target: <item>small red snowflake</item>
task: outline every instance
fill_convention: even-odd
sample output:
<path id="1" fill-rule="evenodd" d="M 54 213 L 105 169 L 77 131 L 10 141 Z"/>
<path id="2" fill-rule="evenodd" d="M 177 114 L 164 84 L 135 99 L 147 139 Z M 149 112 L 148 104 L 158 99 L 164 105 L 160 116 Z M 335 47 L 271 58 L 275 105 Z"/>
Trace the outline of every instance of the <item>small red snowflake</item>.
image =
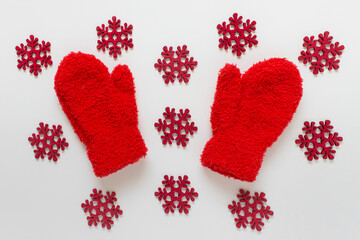
<path id="1" fill-rule="evenodd" d="M 267 219 L 274 214 L 271 210 L 269 206 L 265 206 L 264 203 L 268 201 L 265 197 L 265 193 L 261 192 L 262 193 L 255 192 L 255 196 L 250 196 L 250 192 L 240 189 L 240 194 L 237 195 L 239 201 L 232 201 L 232 204 L 228 205 L 228 207 L 232 214 L 236 214 L 238 218 L 235 218 L 236 226 L 238 228 L 246 228 L 249 224 L 253 230 L 256 228 L 257 231 L 261 231 L 264 225 L 263 218 Z"/>
<path id="2" fill-rule="evenodd" d="M 159 59 L 157 63 L 154 64 L 154 67 L 158 69 L 159 72 L 164 71 L 163 79 L 167 85 L 169 81 L 174 82 L 177 77 L 181 83 L 183 80 L 186 84 L 188 82 L 191 75 L 188 71 L 189 69 L 194 70 L 194 67 L 198 64 L 196 60 L 195 62 L 193 56 L 189 59 L 187 56 L 189 52 L 186 45 L 182 45 L 182 49 L 179 45 L 177 48 L 177 52 L 173 51 L 173 47 L 168 48 L 167 46 L 163 47 L 163 52 L 160 54 L 163 56 L 163 60 Z M 176 54 L 176 57 L 173 55 Z"/>
<path id="3" fill-rule="evenodd" d="M 222 34 L 222 38 L 219 39 L 219 48 L 225 48 L 226 51 L 230 46 L 232 49 L 232 53 L 236 53 L 237 56 L 241 56 L 242 53 L 246 51 L 245 47 L 247 44 L 250 49 L 254 45 L 258 45 L 258 41 L 256 39 L 257 36 L 251 33 L 256 30 L 256 21 L 251 21 L 248 19 L 243 23 L 243 17 L 238 15 L 237 13 L 234 13 L 232 17 L 229 18 L 230 23 L 228 25 L 225 21 L 221 24 L 217 24 L 218 34 Z"/>
<path id="4" fill-rule="evenodd" d="M 298 57 L 299 61 L 303 61 L 304 64 L 311 63 L 311 65 L 309 69 L 313 71 L 313 74 L 317 75 L 319 71 L 322 72 L 324 71 L 324 67 L 328 67 L 328 70 L 337 69 L 339 68 L 339 64 L 340 60 L 335 57 L 340 56 L 344 50 L 344 46 L 339 44 L 339 42 L 334 43 L 336 44 L 331 43 L 333 38 L 332 36 L 329 36 L 329 32 L 326 31 L 322 34 L 318 34 L 318 39 L 314 40 L 314 36 L 308 37 L 304 37 L 303 47 L 306 47 L 306 52 L 301 50 L 301 56 Z"/>
<path id="5" fill-rule="evenodd" d="M 299 135 L 299 140 L 298 138 L 294 143 L 299 144 L 300 148 L 306 148 L 307 150 L 305 154 L 310 162 L 314 159 L 318 160 L 318 155 L 322 155 L 324 160 L 325 159 L 329 158 L 330 160 L 334 159 L 334 155 L 336 152 L 333 148 L 334 145 L 339 147 L 339 143 L 344 139 L 339 136 L 337 132 L 331 133 L 333 126 L 329 124 L 331 123 L 330 120 L 326 120 L 324 124 L 323 120 L 319 122 L 320 126 L 315 126 L 315 122 L 310 123 L 307 121 L 303 124 L 306 126 L 302 129 L 305 133 L 305 135 Z"/>
<path id="6" fill-rule="evenodd" d="M 158 199 L 160 201 L 164 200 L 165 204 L 162 205 L 166 214 L 170 213 L 170 210 L 173 214 L 176 208 L 177 208 L 181 214 L 183 212 L 186 214 L 188 214 L 190 207 L 189 200 L 195 201 L 195 197 L 198 197 L 198 193 L 193 188 L 189 189 L 190 181 L 188 180 L 188 176 L 184 175 L 183 177 L 179 176 L 177 181 L 175 181 L 173 176 L 165 175 L 162 184 L 164 185 L 164 189 L 159 187 L 157 192 L 155 192 L 155 195 Z"/>
<path id="7" fill-rule="evenodd" d="M 133 47 L 132 39 L 128 36 L 132 34 L 133 26 L 126 23 L 122 26 L 120 26 L 120 20 L 113 16 L 111 20 L 107 21 L 109 25 L 105 27 L 105 25 L 97 26 L 96 31 L 97 29 L 97 35 L 102 37 L 98 42 L 97 49 L 105 52 L 105 48 L 110 50 L 109 55 L 113 55 L 114 58 L 117 58 L 118 54 L 121 55 L 121 48 L 125 48 L 125 50 Z M 120 28 L 120 31 L 117 30 Z"/>
<path id="8" fill-rule="evenodd" d="M 163 132 L 163 135 L 161 137 L 163 145 L 165 145 L 168 143 L 171 145 L 173 141 L 176 141 L 177 145 L 181 145 L 185 148 L 189 140 L 187 137 L 188 134 L 193 135 L 198 128 L 196 127 L 194 122 L 188 122 L 191 117 L 189 109 L 180 109 L 180 113 L 176 113 L 174 108 L 170 109 L 168 106 L 163 114 L 165 120 L 160 119 L 153 125 L 157 128 L 158 132 Z"/>
<path id="9" fill-rule="evenodd" d="M 20 46 L 16 46 L 17 55 L 21 57 L 21 59 L 18 59 L 18 63 L 17 67 L 20 69 L 26 70 L 27 67 L 30 68 L 30 73 L 32 73 L 36 76 L 42 71 L 41 66 L 45 66 L 52 65 L 51 55 L 47 55 L 50 51 L 51 43 L 43 41 L 40 45 L 38 42 L 38 38 L 36 38 L 32 35 L 30 35 L 29 39 L 26 39 L 27 44 L 25 45 L 21 42 Z"/>
<path id="10" fill-rule="evenodd" d="M 32 137 L 27 138 L 31 145 L 36 147 L 34 151 L 36 159 L 43 158 L 47 155 L 49 160 L 57 161 L 60 155 L 59 150 L 64 150 L 68 145 L 65 138 L 60 138 L 63 133 L 61 125 L 53 125 L 51 130 L 48 125 L 41 122 L 37 128 L 38 134 L 32 133 Z"/>
<path id="11" fill-rule="evenodd" d="M 93 225 L 97 226 L 97 224 L 101 222 L 103 228 L 111 229 L 112 225 L 114 224 L 113 217 L 117 218 L 124 212 L 120 209 L 120 205 L 116 205 L 117 198 L 116 197 L 116 193 L 107 191 L 106 195 L 104 197 L 101 190 L 98 191 L 95 187 L 92 194 L 90 194 L 91 200 L 87 200 L 83 203 L 81 205 L 85 213 L 89 213 L 89 216 L 87 218 L 89 227 Z"/>

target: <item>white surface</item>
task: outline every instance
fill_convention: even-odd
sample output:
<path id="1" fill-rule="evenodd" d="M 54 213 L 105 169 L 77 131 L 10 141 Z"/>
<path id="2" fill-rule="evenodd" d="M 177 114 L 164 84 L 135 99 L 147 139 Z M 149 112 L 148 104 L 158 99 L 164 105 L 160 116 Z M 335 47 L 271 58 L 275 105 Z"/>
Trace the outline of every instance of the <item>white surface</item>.
<path id="1" fill-rule="evenodd" d="M 360 100 L 359 64 L 360 44 L 358 1 L 272 1 L 73 1 L 2 1 L 0 15 L 2 37 L 0 41 L 0 110 L 1 115 L 0 134 L 0 239 L 160 239 L 357 239 L 360 232 L 360 190 L 359 186 L 360 174 L 359 146 L 360 116 L 358 104 Z M 257 180 L 253 184 L 226 178 L 200 166 L 200 155 L 205 144 L 211 137 L 209 117 L 219 70 L 226 63 L 236 63 L 243 72 L 256 62 L 271 57 L 286 57 L 298 66 L 304 80 L 304 95 L 293 120 L 278 140 L 267 152 Z M 53 80 L 60 60 L 71 51 L 81 51 L 93 54 L 112 70 L 117 64 L 128 64 L 135 77 L 140 128 L 149 150 L 147 157 L 106 178 L 95 178 L 84 147 L 61 109 L 54 91 Z M 329 118 L 344 140 L 337 150 L 335 161 L 323 160 L 309 163 L 294 142 L 306 120 L 318 122 Z M 327 30 L 345 47 L 338 70 L 314 76 L 309 69 L 297 60 L 305 36 L 316 35 Z M 263 231 L 259 233 L 249 228 L 238 230 L 227 206 L 235 197 L 239 188 L 265 192 L 275 215 L 265 223 Z M 181 175 L 187 174 L 199 195 L 188 215 L 173 214 L 165 215 L 153 192 L 160 186 L 164 174 Z M 248 50 L 240 58 L 218 48 L 217 24 L 227 20 L 234 12 L 257 22 L 258 46 Z M 161 115 L 166 106 L 190 109 L 193 120 L 199 128 L 186 148 L 163 146 L 153 124 Z M 153 65 L 160 56 L 163 45 L 174 46 L 185 44 L 199 64 L 192 73 L 189 84 L 165 84 Z M 100 228 L 88 227 L 86 217 L 80 206 L 94 188 L 117 191 L 118 203 L 125 212 L 115 223 L 110 231 Z M 96 51 L 96 27 L 108 21 L 113 15 L 134 26 L 134 48 L 122 54 L 116 61 L 106 53 Z M 61 124 L 70 146 L 61 156 L 58 163 L 35 159 L 32 148 L 27 139 L 35 130 L 40 121 L 51 124 Z M 17 58 L 15 47 L 26 40 L 30 34 L 51 43 L 53 65 L 36 77 L 16 68 Z"/>

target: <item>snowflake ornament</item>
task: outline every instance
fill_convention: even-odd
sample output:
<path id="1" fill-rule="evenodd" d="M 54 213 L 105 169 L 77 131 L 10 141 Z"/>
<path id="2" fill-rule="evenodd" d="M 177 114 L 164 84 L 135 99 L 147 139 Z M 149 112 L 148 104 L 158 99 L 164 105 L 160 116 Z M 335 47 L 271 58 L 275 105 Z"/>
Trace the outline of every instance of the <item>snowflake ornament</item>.
<path id="1" fill-rule="evenodd" d="M 36 159 L 43 158 L 47 155 L 49 160 L 57 161 L 60 155 L 59 151 L 60 149 L 64 151 L 66 146 L 68 148 L 68 143 L 66 142 L 66 138 L 62 138 L 61 136 L 63 133 L 61 125 L 53 125 L 51 130 L 48 125 L 41 122 L 37 128 L 38 134 L 33 133 L 32 136 L 27 139 L 36 149 L 34 149 L 35 157 Z"/>
<path id="2" fill-rule="evenodd" d="M 154 64 L 154 67 L 158 69 L 159 72 L 164 71 L 163 79 L 167 85 L 171 80 L 172 84 L 177 78 L 180 82 L 184 81 L 187 84 L 191 75 L 187 70 L 194 70 L 194 67 L 198 65 L 197 61 L 194 61 L 194 57 L 188 58 L 189 50 L 187 50 L 187 46 L 183 45 L 182 47 L 178 46 L 177 51 L 173 51 L 173 47 L 168 48 L 167 46 L 163 47 L 163 51 L 161 54 L 164 60 L 158 59 L 157 63 Z M 173 56 L 176 54 L 176 57 Z"/>
<path id="3" fill-rule="evenodd" d="M 344 50 L 344 46 L 339 44 L 339 42 L 335 42 L 335 44 L 331 43 L 333 38 L 334 37 L 330 36 L 328 30 L 323 33 L 318 35 L 319 38 L 315 40 L 314 36 L 308 37 L 304 37 L 304 42 L 302 46 L 306 48 L 306 52 L 301 50 L 301 55 L 298 57 L 299 61 L 303 61 L 304 65 L 309 62 L 311 64 L 309 68 L 316 76 L 319 72 L 323 72 L 325 67 L 329 70 L 335 69 L 335 70 L 339 68 L 339 64 L 340 60 L 335 58 L 341 55 L 343 50 Z"/>
<path id="4" fill-rule="evenodd" d="M 230 46 L 232 49 L 232 53 L 236 53 L 239 58 L 242 54 L 242 53 L 246 51 L 245 46 L 251 47 L 258 44 L 258 42 L 256 39 L 257 36 L 252 34 L 256 29 L 255 24 L 256 26 L 256 21 L 251 21 L 248 19 L 243 23 L 243 17 L 238 15 L 237 13 L 234 13 L 232 17 L 229 18 L 229 22 L 228 25 L 225 21 L 221 24 L 217 24 L 218 34 L 223 35 L 219 40 L 219 48 L 225 48 L 226 51 Z"/>
<path id="5" fill-rule="evenodd" d="M 105 48 L 110 50 L 109 55 L 111 55 L 115 58 L 122 53 L 121 50 L 123 47 L 126 50 L 133 47 L 133 42 L 132 44 L 133 39 L 128 36 L 132 34 L 133 26 L 126 23 L 122 26 L 120 24 L 121 21 L 114 16 L 108 22 L 108 26 L 105 27 L 105 25 L 97 26 L 96 31 L 97 29 L 97 35 L 101 37 L 101 40 L 98 41 L 97 49 L 105 52 Z M 119 29 L 120 27 L 120 31 L 118 31 Z"/>
<path id="6" fill-rule="evenodd" d="M 192 135 L 199 129 L 195 125 L 195 123 L 189 121 L 191 117 L 189 109 L 180 109 L 180 113 L 176 113 L 174 108 L 170 109 L 168 106 L 163 114 L 165 120 L 160 119 L 154 125 L 157 129 L 158 132 L 162 132 L 163 134 L 161 137 L 163 145 L 165 145 L 168 143 L 171 145 L 174 140 L 178 146 L 181 144 L 185 148 L 190 138 L 187 138 L 188 134 Z"/>
<path id="7" fill-rule="evenodd" d="M 98 223 L 101 223 L 103 228 L 111 229 L 112 225 L 114 224 L 113 217 L 118 218 L 124 212 L 120 209 L 120 205 L 116 205 L 117 198 L 116 197 L 116 193 L 107 191 L 105 197 L 100 189 L 99 191 L 94 187 L 93 192 L 90 196 L 91 200 L 85 200 L 85 202 L 81 204 L 82 209 L 83 207 L 84 212 L 90 214 L 87 218 L 89 226 L 97 226 Z"/>
<path id="8" fill-rule="evenodd" d="M 250 192 L 240 189 L 238 196 L 238 201 L 232 201 L 232 204 L 228 205 L 228 207 L 232 214 L 236 214 L 237 218 L 234 219 L 236 224 L 237 229 L 242 227 L 245 228 L 250 225 L 252 229 L 256 229 L 257 231 L 261 231 L 264 225 L 263 220 L 265 218 L 267 219 L 274 214 L 270 207 L 263 204 L 268 201 L 265 197 L 265 193 L 261 192 L 262 193 L 255 192 L 255 196 L 250 196 Z"/>
<path id="9" fill-rule="evenodd" d="M 188 214 L 191 207 L 188 200 L 195 201 L 195 197 L 198 197 L 198 193 L 193 188 L 189 189 L 190 181 L 188 180 L 188 176 L 184 175 L 183 177 L 179 176 L 177 181 L 175 181 L 173 176 L 165 175 L 162 184 L 164 185 L 164 189 L 159 187 L 157 192 L 155 192 L 155 196 L 157 197 L 159 201 L 163 201 L 166 202 L 162 205 L 166 214 L 167 214 L 171 211 L 173 214 L 176 208 L 180 213 L 185 212 L 183 213 Z"/>
<path id="10" fill-rule="evenodd" d="M 300 148 L 306 148 L 307 150 L 305 154 L 310 162 L 314 159 L 319 159 L 318 155 L 322 155 L 323 159 L 328 159 L 333 160 L 336 152 L 333 148 L 333 146 L 339 146 L 339 143 L 344 139 L 339 136 L 337 132 L 331 133 L 333 126 L 329 124 L 331 123 L 329 119 L 324 122 L 322 121 L 319 122 L 319 126 L 315 126 L 315 122 L 310 123 L 307 121 L 303 124 L 306 126 L 302 129 L 305 133 L 305 135 L 299 135 L 299 140 L 298 138 L 294 143 L 299 144 Z"/>
<path id="11" fill-rule="evenodd" d="M 40 45 L 38 42 L 39 40 L 32 35 L 30 35 L 29 39 L 26 39 L 27 44 L 25 45 L 22 43 L 18 46 L 15 47 L 17 54 L 20 58 L 17 65 L 18 69 L 26 70 L 28 68 L 30 69 L 30 73 L 36 76 L 42 71 L 41 67 L 43 66 L 47 67 L 53 63 L 49 54 L 51 45 L 49 42 L 42 41 Z"/>

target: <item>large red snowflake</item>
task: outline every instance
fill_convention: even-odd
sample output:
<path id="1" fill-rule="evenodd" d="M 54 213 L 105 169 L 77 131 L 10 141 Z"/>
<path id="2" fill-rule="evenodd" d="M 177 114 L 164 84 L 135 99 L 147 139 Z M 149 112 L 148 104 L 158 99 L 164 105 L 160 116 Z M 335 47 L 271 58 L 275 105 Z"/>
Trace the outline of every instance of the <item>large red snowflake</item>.
<path id="1" fill-rule="evenodd" d="M 125 48 L 126 50 L 133 47 L 132 38 L 129 38 L 129 35 L 132 34 L 133 26 L 126 23 L 122 26 L 120 26 L 120 20 L 113 16 L 111 20 L 107 21 L 109 25 L 105 27 L 105 25 L 97 26 L 96 31 L 97 29 L 97 35 L 101 37 L 101 40 L 98 41 L 97 49 L 105 52 L 105 48 L 110 50 L 109 54 L 116 58 L 121 54 L 121 48 Z M 120 31 L 117 30 L 120 28 Z"/>
<path id="2" fill-rule="evenodd" d="M 198 128 L 196 127 L 194 122 L 189 121 L 191 117 L 189 109 L 180 109 L 180 113 L 176 113 L 174 108 L 170 109 L 168 106 L 163 114 L 165 120 L 160 119 L 153 125 L 157 128 L 158 132 L 163 132 L 163 135 L 161 136 L 162 142 L 165 146 L 168 142 L 171 145 L 173 141 L 176 141 L 177 145 L 181 145 L 185 148 L 189 140 L 187 137 L 188 134 L 193 135 Z"/>
<path id="3" fill-rule="evenodd" d="M 38 134 L 33 133 L 28 139 L 32 146 L 34 146 L 37 148 L 34 151 L 36 159 L 43 158 L 47 155 L 49 160 L 57 161 L 60 155 L 59 150 L 64 150 L 68 145 L 65 138 L 60 137 L 63 133 L 61 125 L 53 125 L 51 130 L 48 125 L 41 122 L 37 128 Z"/>
<path id="4" fill-rule="evenodd" d="M 339 68 L 339 64 L 340 60 L 335 57 L 340 56 L 344 50 L 344 46 L 339 44 L 339 42 L 335 42 L 335 44 L 331 43 L 333 38 L 334 37 L 330 36 L 328 30 L 323 33 L 318 35 L 319 38 L 315 40 L 314 36 L 308 37 L 304 37 L 303 47 L 306 47 L 306 51 L 301 51 L 301 55 L 298 57 L 299 61 L 303 61 L 304 64 L 311 63 L 310 67 L 309 69 L 313 71 L 313 74 L 317 75 L 319 71 L 322 72 L 324 71 L 324 67 L 326 67 L 330 70 L 335 69 L 335 70 Z"/>
<path id="5" fill-rule="evenodd" d="M 120 209 L 120 205 L 116 205 L 117 198 L 116 197 L 116 193 L 107 191 L 106 195 L 104 197 L 101 190 L 98 191 L 95 187 L 92 194 L 90 194 L 91 200 L 87 200 L 83 203 L 81 205 L 85 213 L 89 213 L 89 216 L 87 218 L 89 226 L 97 226 L 98 223 L 101 223 L 103 228 L 111 229 L 112 225 L 114 224 L 113 217 L 117 218 L 124 212 Z"/>
<path id="6" fill-rule="evenodd" d="M 51 56 L 47 54 L 50 50 L 51 44 L 48 42 L 42 41 L 41 45 L 38 42 L 38 38 L 36 38 L 32 35 L 30 35 L 29 39 L 26 39 L 27 44 L 25 45 L 21 42 L 20 46 L 16 46 L 17 55 L 21 57 L 21 59 L 18 59 L 18 63 L 17 67 L 20 69 L 26 70 L 27 67 L 30 68 L 30 73 L 32 73 L 36 76 L 42 71 L 41 67 L 43 66 L 47 67 L 47 66 L 52 64 Z"/>
<path id="7" fill-rule="evenodd" d="M 162 184 L 164 185 L 164 189 L 159 187 L 157 192 L 155 192 L 155 195 L 158 199 L 160 201 L 164 200 L 165 203 L 162 205 L 166 214 L 167 214 L 171 211 L 173 214 L 176 208 L 180 213 L 185 212 L 183 213 L 188 214 L 190 207 L 189 200 L 195 201 L 195 197 L 198 197 L 198 193 L 193 188 L 189 189 L 190 181 L 188 180 L 188 176 L 184 175 L 183 177 L 179 176 L 177 181 L 175 181 L 173 176 L 165 175 Z"/>
<path id="8" fill-rule="evenodd" d="M 325 159 L 329 158 L 330 160 L 334 159 L 334 155 L 336 152 L 333 148 L 333 146 L 339 146 L 339 143 L 344 139 L 339 136 L 337 132 L 331 133 L 333 126 L 329 124 L 331 123 L 329 119 L 324 122 L 322 121 L 319 122 L 319 126 L 315 126 L 315 122 L 310 123 L 307 121 L 303 124 L 306 126 L 302 129 L 305 133 L 305 135 L 299 135 L 299 140 L 298 138 L 294 143 L 299 144 L 300 148 L 306 148 L 307 150 L 305 154 L 310 162 L 314 159 L 318 160 L 318 155 L 322 155 L 324 160 Z"/>
<path id="9" fill-rule="evenodd" d="M 265 218 L 267 219 L 274 214 L 270 207 L 263 204 L 268 201 L 265 197 L 265 193 L 261 192 L 262 193 L 255 192 L 255 196 L 250 196 L 250 192 L 240 189 L 240 193 L 237 196 L 239 201 L 232 201 L 232 204 L 228 205 L 228 207 L 231 211 L 232 214 L 236 214 L 238 218 L 235 218 L 236 225 L 239 229 L 240 227 L 246 228 L 249 224 L 253 230 L 256 228 L 257 231 L 261 231 L 264 225 L 263 220 Z"/>
<path id="10" fill-rule="evenodd" d="M 170 81 L 174 82 L 176 78 L 181 82 L 183 81 L 186 83 L 188 82 L 191 75 L 187 70 L 194 70 L 194 67 L 197 66 L 197 61 L 194 61 L 194 59 L 192 56 L 189 60 L 188 56 L 189 52 L 186 45 L 181 46 L 183 47 L 178 46 L 177 51 L 173 51 L 173 47 L 168 48 L 167 46 L 163 47 L 163 51 L 161 54 L 164 60 L 158 59 L 157 63 L 154 64 L 154 67 L 158 69 L 159 72 L 164 71 L 163 79 L 167 85 Z M 176 57 L 173 55 L 176 54 Z"/>
<path id="11" fill-rule="evenodd" d="M 242 53 L 246 51 L 245 47 L 247 44 L 250 49 L 254 45 L 258 45 L 258 41 L 256 39 L 257 36 L 251 33 L 256 30 L 256 21 L 251 21 L 248 19 L 243 23 L 243 17 L 238 15 L 237 13 L 234 13 L 232 17 L 229 18 L 230 23 L 228 25 L 225 21 L 221 24 L 217 24 L 218 33 L 223 36 L 219 39 L 219 48 L 224 48 L 227 50 L 230 46 L 232 49 L 232 53 L 236 53 L 237 56 L 241 56 Z"/>

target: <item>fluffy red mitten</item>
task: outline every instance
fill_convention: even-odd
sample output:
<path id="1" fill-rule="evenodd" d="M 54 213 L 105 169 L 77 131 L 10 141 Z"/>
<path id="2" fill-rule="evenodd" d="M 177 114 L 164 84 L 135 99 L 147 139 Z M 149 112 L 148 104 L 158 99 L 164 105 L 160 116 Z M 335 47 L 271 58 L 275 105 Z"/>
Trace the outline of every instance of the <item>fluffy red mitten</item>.
<path id="1" fill-rule="evenodd" d="M 222 174 L 233 178 L 251 182 L 255 180 L 262 163 L 265 152 L 277 139 L 291 120 L 296 110 L 302 96 L 302 79 L 296 66 L 287 60 L 278 58 L 273 58 L 253 65 L 247 72 L 242 75 L 236 66 L 228 64 L 220 71 L 211 116 L 211 121 L 213 136 L 207 143 L 203 151 L 201 158 L 202 165 Z"/>
<path id="2" fill-rule="evenodd" d="M 87 146 L 87 153 L 93 167 L 96 176 L 103 177 L 119 170 L 130 164 L 135 162 L 146 155 L 147 149 L 143 139 L 138 128 L 138 122 L 137 109 L 135 97 L 135 88 L 132 74 L 126 65 L 118 65 L 110 75 L 106 66 L 92 55 L 82 53 L 71 53 L 64 58 L 58 68 L 55 78 L 55 88 L 58 98 L 63 109 L 80 139 Z"/>

